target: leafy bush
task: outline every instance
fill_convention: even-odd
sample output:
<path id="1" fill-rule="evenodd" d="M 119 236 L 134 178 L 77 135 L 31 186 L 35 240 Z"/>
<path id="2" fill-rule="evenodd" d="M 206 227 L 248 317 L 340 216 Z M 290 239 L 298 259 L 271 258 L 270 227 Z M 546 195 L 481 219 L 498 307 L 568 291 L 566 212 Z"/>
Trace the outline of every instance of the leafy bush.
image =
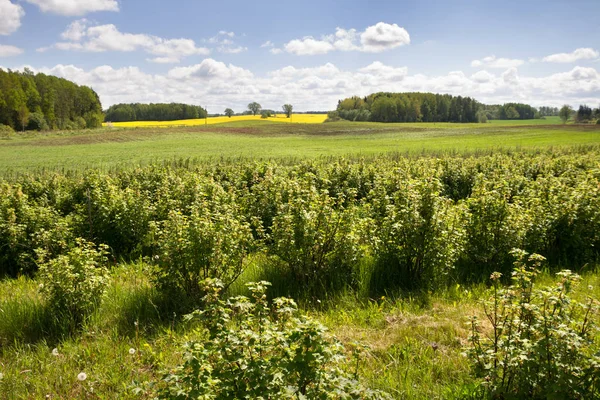
<path id="1" fill-rule="evenodd" d="M 15 131 L 10 126 L 2 124 L 0 124 L 0 138 L 9 138 L 15 134 Z"/>
<path id="2" fill-rule="evenodd" d="M 218 298 L 224 286 L 219 281 L 208 280 L 204 282 L 205 308 L 190 315 L 187 319 L 198 318 L 204 323 L 203 327 L 195 332 L 196 339 L 185 343 L 184 363 L 165 375 L 159 398 L 166 399 L 386 399 L 385 394 L 368 390 L 356 382 L 357 371 L 352 375 L 344 371 L 345 355 L 341 344 L 328 336 L 325 327 L 310 318 L 298 315 L 297 307 L 293 300 L 285 298 L 276 298 L 270 306 L 266 299 L 267 282 L 248 284 L 252 294 L 252 300 L 242 296 L 223 301 Z"/>
<path id="3" fill-rule="evenodd" d="M 58 315 L 70 317 L 77 324 L 83 322 L 100 303 L 107 287 L 108 279 L 108 271 L 106 267 L 107 259 L 107 247 L 102 245 L 96 247 L 94 244 L 81 239 L 76 239 L 76 246 L 71 249 L 64 255 L 49 259 L 43 250 L 38 252 L 39 258 L 39 278 L 41 282 L 40 290 L 46 298 L 49 305 Z"/>
<path id="4" fill-rule="evenodd" d="M 323 122 L 335 122 L 341 120 L 341 118 L 338 111 L 331 111 L 327 113 L 327 119 Z"/>
<path id="5" fill-rule="evenodd" d="M 278 214 L 273 220 L 271 239 L 272 243 L 270 251 L 286 263 L 299 286 L 309 291 L 335 289 L 347 284 L 353 284 L 353 276 L 362 253 L 361 245 L 362 239 L 360 223 L 356 208 L 352 207 L 344 208 L 342 205 L 344 201 L 343 196 L 335 200 L 325 192 L 319 194 L 314 187 L 303 190 L 290 198 L 289 202 L 281 206 Z"/>
<path id="6" fill-rule="evenodd" d="M 571 399 L 588 399 L 600 397 L 600 360 L 599 345 L 593 341 L 599 332 L 595 324 L 598 308 L 598 301 L 590 297 L 584 304 L 570 297 L 572 289 L 579 281 L 579 276 L 566 269 L 557 274 L 561 279 L 556 287 L 534 288 L 534 280 L 544 258 L 535 254 L 530 256 L 522 250 L 516 250 L 512 252 L 517 258 L 512 276 L 512 285 L 505 289 L 499 288 L 500 273 L 492 273 L 493 293 L 491 300 L 485 303 L 485 315 L 491 326 L 489 337 L 481 335 L 481 325 L 474 316 L 471 322 L 472 326 L 471 345 L 467 353 L 478 376 L 483 377 L 483 384 L 487 392 L 492 398 Z"/>
<path id="7" fill-rule="evenodd" d="M 172 211 L 166 221 L 152 224 L 154 240 L 157 250 L 155 258 L 158 269 L 154 279 L 163 293 L 168 295 L 173 299 L 182 299 L 181 295 L 185 295 L 185 300 L 195 305 L 204 294 L 201 281 L 208 278 L 219 278 L 229 287 L 244 270 L 246 258 L 252 245 L 252 233 L 249 225 L 239 219 L 233 206 L 223 204 L 213 207 L 207 202 L 197 204 L 192 209 L 189 217 L 177 211 Z"/>
<path id="8" fill-rule="evenodd" d="M 35 130 L 40 131 L 49 129 L 49 126 L 43 114 L 39 112 L 34 112 L 29 115 L 29 120 L 27 125 L 27 129 L 30 130 Z"/>
<path id="9" fill-rule="evenodd" d="M 432 289 L 446 280 L 461 252 L 464 232 L 461 226 L 462 208 L 454 206 L 450 200 L 440 197 L 441 183 L 437 180 L 411 180 L 399 182 L 400 188 L 391 194 L 387 194 L 381 188 L 372 194 L 374 210 L 374 230 L 372 234 L 376 262 L 375 279 L 372 284 L 374 290 L 381 291 L 391 287 L 407 289 Z"/>
<path id="10" fill-rule="evenodd" d="M 24 194 L 20 185 L 11 186 L 5 183 L 0 185 L 0 275 L 15 276 L 19 274 L 30 274 L 37 270 L 35 249 L 42 248 L 50 257 L 60 254 L 73 242 L 73 236 L 69 220 L 60 216 L 54 208 L 37 204 Z"/>

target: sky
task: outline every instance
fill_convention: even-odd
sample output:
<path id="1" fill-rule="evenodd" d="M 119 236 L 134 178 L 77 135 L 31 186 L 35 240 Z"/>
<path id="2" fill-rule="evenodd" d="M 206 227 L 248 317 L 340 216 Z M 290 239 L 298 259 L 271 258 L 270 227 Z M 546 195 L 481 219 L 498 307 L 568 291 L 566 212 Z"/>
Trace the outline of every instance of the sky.
<path id="1" fill-rule="evenodd" d="M 110 0 L 0 0 L 0 68 L 18 70 L 27 67 L 34 71 L 59 76 L 93 88 L 99 95 L 104 108 L 116 103 L 180 102 L 205 106 L 212 113 L 221 113 L 228 107 L 239 113 L 251 102 L 259 102 L 263 107 L 278 110 L 286 103 L 291 103 L 297 111 L 324 111 L 334 109 L 338 100 L 354 95 L 364 96 L 379 91 L 397 92 L 416 91 L 470 96 L 484 103 L 524 102 L 536 106 L 589 105 L 597 108 L 600 101 L 600 0 L 384 0 L 304 1 Z"/>

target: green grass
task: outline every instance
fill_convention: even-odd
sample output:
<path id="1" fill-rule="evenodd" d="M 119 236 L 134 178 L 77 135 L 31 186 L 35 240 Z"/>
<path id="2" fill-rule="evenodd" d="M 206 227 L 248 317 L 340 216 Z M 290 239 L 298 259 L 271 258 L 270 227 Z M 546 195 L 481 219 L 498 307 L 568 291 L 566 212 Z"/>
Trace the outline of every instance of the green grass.
<path id="1" fill-rule="evenodd" d="M 42 134 L 30 134 L 0 141 L 0 170 L 7 172 L 18 172 L 43 168 L 52 169 L 81 169 L 90 167 L 109 168 L 125 164 L 141 164 L 165 160 L 186 159 L 201 161 L 223 159 L 297 159 L 330 156 L 367 156 L 385 153 L 468 152 L 556 147 L 600 144 L 600 126 L 560 125 L 555 119 L 524 121 L 496 121 L 486 124 L 454 124 L 446 123 L 394 124 L 341 122 L 322 124 L 300 124 L 266 123 L 259 121 L 237 122 L 206 127 L 168 128 L 108 129 L 75 133 L 65 132 Z"/>
<path id="2" fill-rule="evenodd" d="M 142 264 L 119 265 L 112 272 L 107 296 L 101 307 L 80 331 L 63 336 L 30 334 L 43 331 L 47 326 L 43 301 L 38 294 L 38 281 L 28 278 L 0 281 L 0 373 L 4 375 L 0 382 L 0 399 L 77 398 L 138 399 L 152 398 L 153 387 L 146 383 L 160 379 L 162 370 L 180 362 L 182 344 L 192 328 L 181 322 L 178 316 L 162 314 Z M 485 286 L 466 287 L 457 286 L 433 295 L 400 295 L 387 298 L 367 299 L 348 294 L 302 311 L 320 320 L 347 346 L 357 341 L 368 346 L 360 361 L 361 379 L 371 387 L 383 389 L 400 399 L 439 399 L 456 398 L 478 384 L 470 372 L 468 362 L 462 354 L 469 335 L 467 318 L 473 314 L 481 315 L 483 309 L 478 301 L 486 295 Z M 574 296 L 581 299 L 590 294 L 600 295 L 600 274 L 583 275 L 583 280 Z M 540 284 L 551 284 L 557 280 L 549 275 L 540 278 Z M 86 381 L 78 381 L 77 376 L 81 371 L 87 374 Z M 58 355 L 51 354 L 56 347 Z"/>

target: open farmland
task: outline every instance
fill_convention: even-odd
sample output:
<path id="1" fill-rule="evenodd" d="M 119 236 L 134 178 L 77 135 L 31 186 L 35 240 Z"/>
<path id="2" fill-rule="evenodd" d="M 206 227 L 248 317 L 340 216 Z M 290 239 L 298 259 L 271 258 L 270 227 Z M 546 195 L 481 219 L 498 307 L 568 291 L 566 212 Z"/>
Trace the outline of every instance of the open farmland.
<path id="1" fill-rule="evenodd" d="M 132 165 L 175 160 L 207 161 L 214 160 L 255 160 L 282 159 L 295 160 L 333 156 L 366 157 L 382 154 L 460 153 L 464 154 L 500 150 L 529 149 L 600 144 L 600 127 L 593 125 L 563 125 L 555 118 L 547 120 L 545 125 L 539 125 L 542 120 L 524 121 L 500 121 L 487 124 L 418 123 L 396 124 L 338 122 L 322 124 L 288 124 L 260 121 L 244 121 L 205 126 L 158 128 L 108 128 L 92 131 L 31 134 L 0 141 L 0 169 L 5 173 L 40 169 L 78 169 L 90 167 L 109 168 L 125 164 Z"/>
<path id="2" fill-rule="evenodd" d="M 389 394 L 390 398 L 445 399 L 484 398 L 490 394 L 474 357 L 533 357 L 539 349 L 513 354 L 476 351 L 468 318 L 479 316 L 484 339 L 492 330 L 482 302 L 494 294 L 487 287 L 492 271 L 503 273 L 502 284 L 509 284 L 514 261 L 523 280 L 510 290 L 536 294 L 524 303 L 503 303 L 516 330 L 520 325 L 515 313 L 533 309 L 532 322 L 543 317 L 544 286 L 555 286 L 565 311 L 546 323 L 567 330 L 579 355 L 598 352 L 597 308 L 591 299 L 600 297 L 597 269 L 600 223 L 599 129 L 595 126 L 516 124 L 383 124 L 375 123 L 281 124 L 262 121 L 245 121 L 207 127 L 106 129 L 100 132 L 37 134 L 0 141 L 4 176 L 0 184 L 0 264 L 4 278 L 0 283 L 0 392 L 6 399 L 48 398 L 170 398 L 164 391 L 190 367 L 186 362 L 204 356 L 183 345 L 192 337 L 210 341 L 212 351 L 240 351 L 240 357 L 252 357 L 255 351 L 247 334 L 258 335 L 267 347 L 279 334 L 293 341 L 301 328 L 314 345 L 341 357 L 327 361 L 347 377 L 360 376 L 359 384 Z M 238 316 L 212 337 L 203 322 L 186 320 L 181 316 L 198 307 L 203 277 L 219 277 L 225 284 L 224 297 L 249 295 L 246 283 L 272 281 L 267 297 L 286 296 L 296 299 L 300 312 L 320 322 L 346 346 L 339 355 L 319 326 L 301 319 L 256 324 L 257 316 L 244 314 L 259 309 L 239 299 L 210 310 Z M 514 247 L 545 256 L 534 292 L 527 267 L 538 261 L 511 251 Z M 275 375 L 289 360 L 274 347 L 264 351 Z M 235 363 L 217 364 L 236 381 L 249 369 Z M 543 343 L 542 330 L 521 331 L 519 339 Z M 581 385 L 596 384 L 594 370 L 580 376 Z M 567 267 L 583 275 L 581 279 L 555 273 Z M 586 357 L 569 360 L 576 367 L 590 368 Z M 287 316 L 296 308 L 275 303 L 271 305 Z M 568 358 L 557 335 L 555 355 Z M 509 374 L 522 374 L 517 366 Z"/>

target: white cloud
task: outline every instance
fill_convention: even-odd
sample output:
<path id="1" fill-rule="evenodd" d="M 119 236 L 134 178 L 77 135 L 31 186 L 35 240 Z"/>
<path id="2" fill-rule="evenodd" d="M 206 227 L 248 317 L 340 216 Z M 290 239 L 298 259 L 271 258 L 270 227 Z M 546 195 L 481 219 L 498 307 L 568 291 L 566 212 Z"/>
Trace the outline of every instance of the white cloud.
<path id="1" fill-rule="evenodd" d="M 4 45 L 0 44 L 0 57 L 10 57 L 19 55 L 23 53 L 23 50 L 17 47 L 9 45 Z"/>
<path id="2" fill-rule="evenodd" d="M 326 35 L 319 39 L 309 36 L 299 39 L 294 39 L 284 45 L 285 50 L 290 53 L 297 55 L 312 55 L 325 54 L 335 50 L 340 51 L 349 51 L 380 52 L 393 49 L 403 45 L 410 44 L 410 37 L 407 31 L 396 24 L 389 24 L 380 22 L 375 25 L 367 27 L 365 31 L 360 33 L 355 29 L 350 29 L 336 28 L 335 34 L 330 35 Z"/>
<path id="3" fill-rule="evenodd" d="M 84 19 L 73 21 L 61 35 L 61 38 L 72 41 L 79 41 L 86 35 L 86 31 L 88 23 L 88 20 L 84 18 Z"/>
<path id="4" fill-rule="evenodd" d="M 184 80 L 195 78 L 206 80 L 207 79 L 231 79 L 252 78 L 253 74 L 249 71 L 231 64 L 227 65 L 224 63 L 209 58 L 204 60 L 199 64 L 187 67 L 177 67 L 169 71 L 168 76 L 175 79 Z"/>
<path id="5" fill-rule="evenodd" d="M 379 52 L 395 48 L 410 43 L 410 37 L 407 31 L 396 24 L 388 24 L 380 22 L 375 25 L 368 27 L 360 36 L 363 47 L 363 51 L 375 52 Z"/>
<path id="6" fill-rule="evenodd" d="M 40 53 L 52 48 L 67 51 L 73 50 L 77 51 L 96 52 L 116 51 L 127 52 L 140 50 L 157 57 L 149 59 L 149 61 L 159 63 L 178 63 L 184 57 L 196 55 L 206 55 L 210 53 L 209 49 L 202 47 L 197 47 L 193 40 L 184 38 L 174 39 L 166 39 L 155 36 L 144 34 L 123 33 L 113 24 L 89 26 L 89 21 L 84 19 L 72 22 L 61 35 L 62 39 L 71 40 L 67 42 L 59 42 L 51 46 L 38 49 Z"/>
<path id="7" fill-rule="evenodd" d="M 494 55 L 483 58 L 482 60 L 476 60 L 472 61 L 471 66 L 478 68 L 482 67 L 484 68 L 505 69 L 518 67 L 524 64 L 524 61 L 519 59 L 498 58 Z"/>
<path id="8" fill-rule="evenodd" d="M 273 48 L 269 50 L 271 53 L 275 55 L 280 54 L 284 51 L 283 50 L 279 48 Z"/>
<path id="9" fill-rule="evenodd" d="M 247 47 L 243 47 L 241 46 L 233 47 L 221 46 L 217 48 L 218 52 L 229 54 L 236 54 L 247 51 Z"/>
<path id="10" fill-rule="evenodd" d="M 264 48 L 270 48 L 274 47 L 274 43 L 273 43 L 269 40 L 265 42 L 259 47 Z"/>
<path id="11" fill-rule="evenodd" d="M 545 62 L 560 63 L 571 63 L 575 62 L 579 60 L 588 60 L 597 59 L 600 57 L 600 53 L 598 51 L 591 48 L 579 48 L 571 53 L 560 53 L 547 56 L 541 60 Z"/>
<path id="12" fill-rule="evenodd" d="M 408 72 L 408 68 L 404 67 L 396 68 L 389 66 L 385 65 L 378 61 L 376 61 L 366 67 L 359 69 L 359 71 L 366 74 L 370 74 L 394 82 L 403 80 L 407 76 Z"/>
<path id="13" fill-rule="evenodd" d="M 8 0 L 0 0 L 0 35 L 9 35 L 16 31 L 20 27 L 21 23 L 21 19 L 25 14 L 23 9 L 19 4 L 14 4 Z"/>
<path id="14" fill-rule="evenodd" d="M 539 77 L 523 76 L 515 67 L 496 75 L 481 70 L 470 76 L 461 71 L 453 71 L 439 75 L 410 74 L 405 67 L 375 62 L 358 69 L 344 69 L 330 63 L 304 68 L 289 66 L 269 72 L 266 76 L 257 76 L 247 69 L 208 58 L 198 64 L 172 68 L 167 74 L 149 74 L 136 67 L 118 68 L 103 66 L 88 70 L 70 65 L 59 65 L 38 71 L 63 77 L 93 87 L 99 94 L 104 107 L 121 102 L 181 102 L 206 105 L 217 113 L 228 107 L 242 111 L 250 101 L 257 101 L 267 108 L 279 109 L 282 104 L 290 101 L 297 110 L 329 110 L 335 108 L 338 100 L 353 95 L 364 96 L 378 91 L 401 92 L 415 91 L 452 94 L 473 97 L 486 104 L 499 104 L 512 101 L 520 101 L 537 106 L 545 105 L 560 106 L 565 103 L 575 105 L 586 103 L 595 105 L 600 97 L 600 75 L 595 68 L 577 66 L 567 71 Z"/>
<path id="15" fill-rule="evenodd" d="M 495 78 L 495 76 L 484 70 L 481 70 L 471 76 L 471 79 L 475 81 L 475 82 L 482 83 L 488 82 Z"/>
<path id="16" fill-rule="evenodd" d="M 37 5 L 42 12 L 47 12 L 67 16 L 81 16 L 90 13 L 100 11 L 119 11 L 119 4 L 117 0 L 24 0 L 29 3 Z"/>
<path id="17" fill-rule="evenodd" d="M 228 54 L 236 54 L 247 51 L 247 47 L 239 46 L 236 45 L 233 40 L 236 36 L 235 32 L 230 32 L 222 30 L 218 32 L 218 34 L 204 41 L 211 44 L 218 45 L 217 50 L 218 52 Z"/>

